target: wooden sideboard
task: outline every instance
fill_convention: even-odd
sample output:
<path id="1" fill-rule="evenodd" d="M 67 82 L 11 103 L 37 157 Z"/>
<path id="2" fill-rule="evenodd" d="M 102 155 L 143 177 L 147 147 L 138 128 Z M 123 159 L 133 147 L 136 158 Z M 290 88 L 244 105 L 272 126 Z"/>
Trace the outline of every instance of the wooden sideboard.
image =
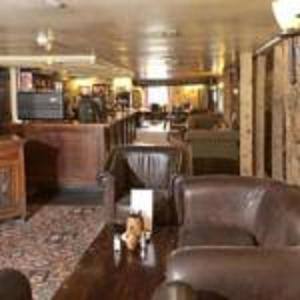
<path id="1" fill-rule="evenodd" d="M 16 136 L 4 136 L 0 138 L 0 220 L 21 216 L 24 220 L 26 216 L 26 203 L 25 180 L 24 166 L 23 149 L 23 141 Z"/>
<path id="2" fill-rule="evenodd" d="M 93 188 L 97 186 L 96 178 L 97 172 L 103 171 L 106 160 L 111 150 L 116 146 L 130 143 L 135 139 L 136 120 L 136 113 L 128 113 L 126 114 L 117 114 L 114 118 L 110 118 L 107 123 L 91 124 L 86 124 L 62 122 L 30 122 L 19 124 L 7 124 L 2 127 L 5 133 L 10 133 L 17 134 L 26 140 L 25 147 L 25 161 L 27 184 L 29 188 L 37 189 L 42 188 L 71 188 L 75 187 L 80 188 Z"/>

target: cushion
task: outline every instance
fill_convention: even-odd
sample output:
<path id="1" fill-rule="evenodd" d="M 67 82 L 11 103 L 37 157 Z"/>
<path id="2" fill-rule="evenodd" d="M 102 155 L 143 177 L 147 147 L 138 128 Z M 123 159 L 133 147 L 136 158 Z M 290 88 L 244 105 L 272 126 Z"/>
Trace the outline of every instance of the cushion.
<path id="1" fill-rule="evenodd" d="M 199 224 L 195 225 L 184 226 L 180 229 L 179 236 L 178 247 L 189 246 L 252 246 L 257 245 L 255 237 L 249 233 L 245 230 L 235 227 L 231 227 L 223 225 L 209 224 Z"/>

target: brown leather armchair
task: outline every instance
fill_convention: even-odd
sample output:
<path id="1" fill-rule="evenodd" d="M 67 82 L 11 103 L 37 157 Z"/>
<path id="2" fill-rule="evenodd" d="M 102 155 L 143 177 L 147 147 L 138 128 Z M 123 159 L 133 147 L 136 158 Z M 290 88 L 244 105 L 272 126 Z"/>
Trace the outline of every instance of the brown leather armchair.
<path id="1" fill-rule="evenodd" d="M 190 175 L 228 174 L 239 174 L 239 132 L 235 130 L 228 130 L 230 129 L 223 130 L 217 129 L 211 130 L 193 129 L 189 129 L 182 135 L 178 133 L 171 133 L 168 135 L 168 139 L 171 144 L 181 148 L 184 153 L 185 165 L 186 163 Z"/>
<path id="2" fill-rule="evenodd" d="M 296 188 L 275 181 L 251 177 L 225 176 L 218 176 L 191 177 L 178 177 L 175 182 L 175 197 L 177 212 L 181 225 L 180 246 L 191 245 L 246 245 L 264 247 L 278 247 L 299 245 L 300 241 L 300 190 Z"/>
<path id="3" fill-rule="evenodd" d="M 229 300 L 226 298 L 221 296 L 216 293 L 203 290 L 204 291 L 198 292 L 195 290 L 188 284 L 178 281 L 175 281 L 167 283 L 163 283 L 160 287 L 156 289 L 154 294 L 152 298 L 154 300 L 206 300 Z"/>
<path id="4" fill-rule="evenodd" d="M 180 150 L 174 147 L 162 146 L 125 146 L 114 149 L 106 165 L 104 173 L 99 174 L 98 178 L 99 182 L 103 188 L 104 196 L 104 203 L 109 221 L 116 220 L 116 213 L 117 203 L 129 206 L 129 196 L 130 190 L 134 188 L 145 189 L 154 189 L 154 223 L 162 225 L 166 224 L 168 225 L 176 221 L 175 210 L 175 204 L 173 200 L 173 180 L 182 170 L 182 154 Z"/>
<path id="5" fill-rule="evenodd" d="M 236 300 L 296 300 L 300 299 L 300 287 L 299 283 L 300 269 L 300 252 L 297 247 L 275 248 L 241 247 L 189 247 L 182 248 L 173 253 L 169 259 L 167 268 L 166 281 L 155 293 L 159 295 L 168 295 L 168 297 L 156 297 L 155 300 L 175 300 L 172 294 L 165 294 L 169 284 L 181 282 L 190 287 L 197 296 L 195 299 L 213 299 Z"/>
<path id="6" fill-rule="evenodd" d="M 178 177 L 175 182 L 175 198 L 181 227 L 179 237 L 179 248 L 170 257 L 167 266 L 167 283 L 180 282 L 189 285 L 194 290 L 200 292 L 207 291 L 215 293 L 227 299 L 236 300 L 248 300 L 252 299 L 269 300 L 293 300 L 300 299 L 300 287 L 298 280 L 300 273 L 300 189 L 270 180 L 254 178 L 231 176 L 207 176 L 205 177 Z"/>
<path id="7" fill-rule="evenodd" d="M 213 113 L 192 113 L 187 120 L 187 125 L 189 129 L 208 129 L 206 130 L 212 129 L 223 119 L 222 115 Z"/>

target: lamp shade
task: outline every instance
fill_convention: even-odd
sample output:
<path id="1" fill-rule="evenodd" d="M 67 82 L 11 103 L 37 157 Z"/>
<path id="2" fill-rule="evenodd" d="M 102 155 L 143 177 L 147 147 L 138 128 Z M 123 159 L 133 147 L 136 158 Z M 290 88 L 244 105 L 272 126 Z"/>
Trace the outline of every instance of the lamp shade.
<path id="1" fill-rule="evenodd" d="M 283 32 L 287 32 L 299 30 L 300 28 L 300 1 L 298 0 L 274 0 L 272 4 L 274 16 L 275 16 L 276 20 Z"/>

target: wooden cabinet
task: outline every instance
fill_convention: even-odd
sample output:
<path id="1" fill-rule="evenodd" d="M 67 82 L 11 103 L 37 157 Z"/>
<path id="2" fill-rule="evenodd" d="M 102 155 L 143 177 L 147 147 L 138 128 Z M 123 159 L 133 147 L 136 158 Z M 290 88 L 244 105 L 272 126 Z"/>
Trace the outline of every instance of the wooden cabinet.
<path id="1" fill-rule="evenodd" d="M 24 170 L 23 143 L 21 139 L 15 136 L 9 137 L 1 137 L 0 140 L 0 220 L 16 217 L 21 216 L 19 217 L 26 218 L 26 200 Z"/>

